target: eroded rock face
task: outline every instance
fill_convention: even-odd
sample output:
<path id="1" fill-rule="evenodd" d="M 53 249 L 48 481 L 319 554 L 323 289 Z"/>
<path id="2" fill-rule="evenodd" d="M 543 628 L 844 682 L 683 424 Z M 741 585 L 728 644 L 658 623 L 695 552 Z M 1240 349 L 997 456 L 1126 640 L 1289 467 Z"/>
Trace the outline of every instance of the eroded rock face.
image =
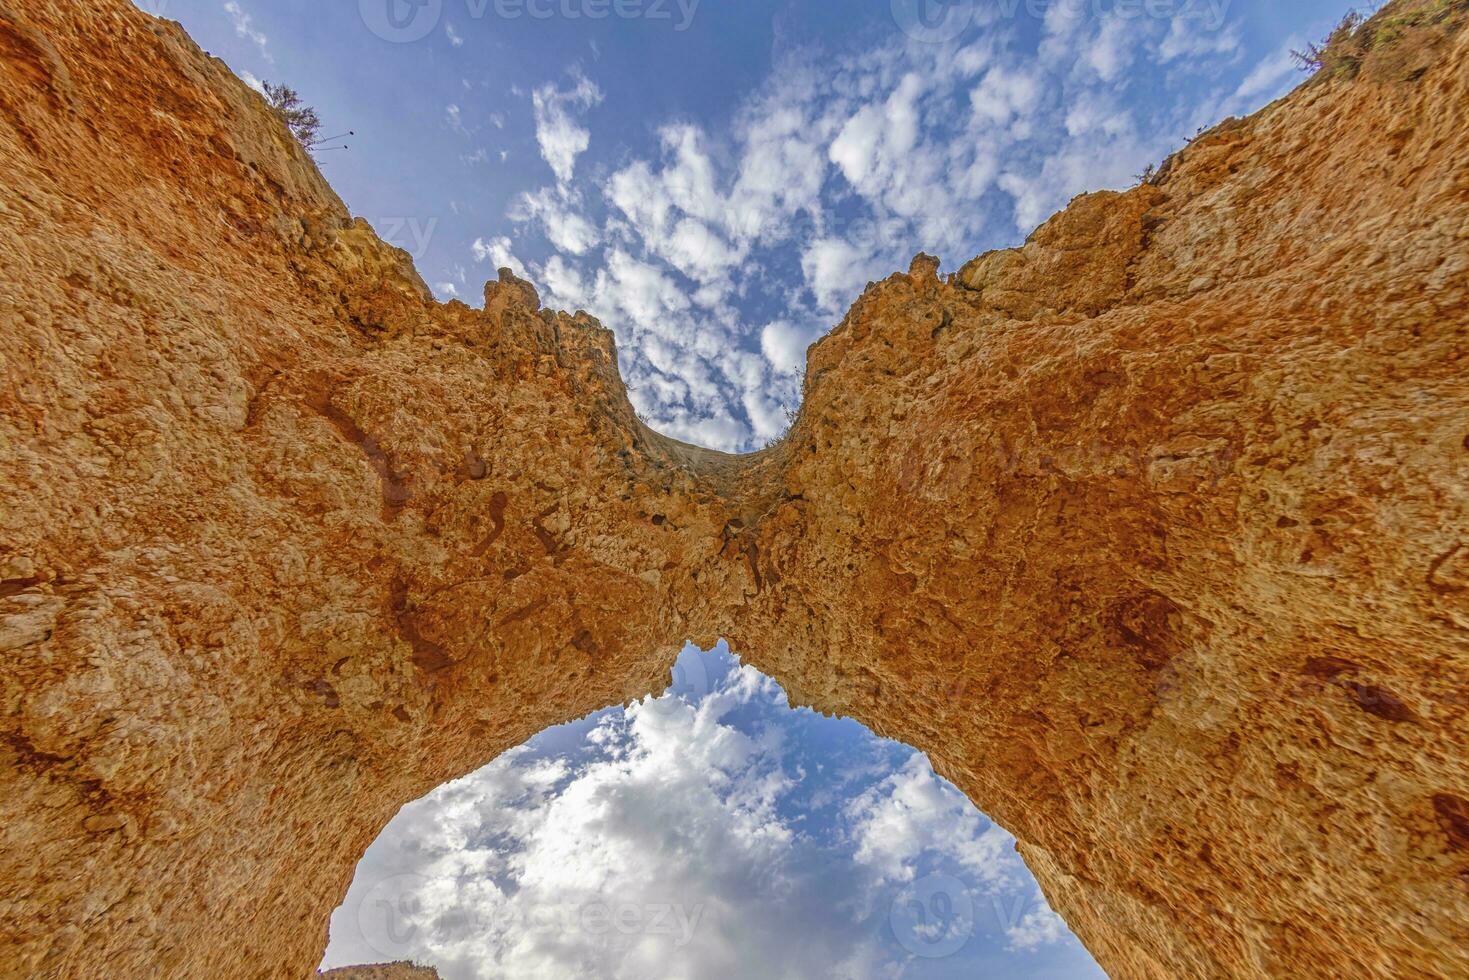
<path id="1" fill-rule="evenodd" d="M 638 424 L 622 389 L 610 335 L 590 317 L 541 311 L 533 289 L 503 272 L 481 310 L 433 303 L 407 259 L 349 214 L 258 98 L 172 26 L 117 0 L 0 7 L 0 374 L 0 798 L 0 971 L 35 976 L 310 975 L 359 855 L 399 806 L 556 723 L 662 688 L 680 642 L 721 637 L 803 702 L 926 750 L 938 769 L 1015 834 L 1050 899 L 1111 974 L 1131 977 L 1469 973 L 1469 540 L 1464 535 L 1469 465 L 1469 39 L 1458 4 L 1393 4 L 1380 17 L 1399 17 L 1354 77 L 1323 78 L 1257 115 L 1202 135 L 1145 187 L 1080 198 L 1018 250 L 982 257 L 947 279 L 929 258 L 869 289 L 810 355 L 805 407 L 789 438 L 767 452 L 738 458 L 679 445 Z"/>
<path id="2" fill-rule="evenodd" d="M 440 980 L 437 971 L 431 968 L 421 967 L 407 962 L 358 966 L 334 969 L 318 974 L 323 980 Z"/>

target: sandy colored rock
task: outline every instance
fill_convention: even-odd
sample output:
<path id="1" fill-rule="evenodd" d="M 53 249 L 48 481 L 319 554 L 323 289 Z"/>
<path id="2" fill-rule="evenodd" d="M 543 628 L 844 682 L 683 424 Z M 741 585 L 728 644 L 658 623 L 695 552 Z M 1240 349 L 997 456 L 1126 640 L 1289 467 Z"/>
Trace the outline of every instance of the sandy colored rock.
<path id="1" fill-rule="evenodd" d="M 439 980 L 439 974 L 432 968 L 420 967 L 408 962 L 346 967 L 321 972 L 319 976 L 324 980 Z"/>
<path id="2" fill-rule="evenodd" d="M 1017 250 L 981 258 L 950 279 L 928 257 L 869 289 L 810 355 L 803 412 L 789 437 L 770 451 L 738 458 L 678 444 L 642 427 L 625 398 L 610 334 L 589 317 L 540 310 L 533 288 L 503 272 L 480 310 L 433 303 L 407 258 L 352 218 L 261 100 L 181 32 L 119 0 L 0 6 L 0 568 L 0 973 L 11 977 L 311 976 L 359 856 L 399 806 L 555 724 L 663 688 L 680 642 L 721 637 L 804 703 L 914 745 L 1016 838 L 1051 901 L 1114 977 L 1461 976 L 1469 972 L 1469 371 L 1469 42 L 1461 3 L 1392 3 L 1354 57 L 1263 112 L 1203 134 L 1142 187 L 1081 198 Z"/>

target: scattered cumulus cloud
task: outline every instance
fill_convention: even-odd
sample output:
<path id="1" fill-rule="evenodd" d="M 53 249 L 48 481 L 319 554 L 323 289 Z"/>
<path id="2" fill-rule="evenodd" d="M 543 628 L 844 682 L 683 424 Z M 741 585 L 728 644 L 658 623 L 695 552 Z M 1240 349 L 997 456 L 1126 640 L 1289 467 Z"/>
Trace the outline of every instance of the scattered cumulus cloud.
<path id="1" fill-rule="evenodd" d="M 1290 83 L 1287 52 L 1245 65 L 1239 24 L 1219 19 L 1097 16 L 1087 4 L 1052 4 L 1035 34 L 998 19 L 947 43 L 918 44 L 898 35 L 870 47 L 841 51 L 802 49 L 779 53 L 768 80 L 745 96 L 718 126 L 680 119 L 658 126 L 653 146 L 589 175 L 576 167 L 592 140 L 586 112 L 604 99 L 599 85 L 581 71 L 530 91 L 538 147 L 555 180 L 552 185 L 517 195 L 506 214 L 549 304 L 592 311 L 617 335 L 621 366 L 640 412 L 667 434 L 730 451 L 754 449 L 784 427 L 784 409 L 800 399 L 793 350 L 835 323 L 867 283 L 904 268 L 918 250 L 938 254 L 951 269 L 987 248 L 1012 246 L 1079 192 L 1127 186 L 1201 127 L 1255 106 Z"/>
<path id="2" fill-rule="evenodd" d="M 560 183 L 566 183 L 572 180 L 576 158 L 590 146 L 590 131 L 577 121 L 574 114 L 597 105 L 604 98 L 601 90 L 584 75 L 573 71 L 573 84 L 565 90 L 549 83 L 532 91 L 532 99 L 537 141 L 543 157 Z"/>
<path id="3" fill-rule="evenodd" d="M 262 57 L 268 62 L 273 63 L 273 59 L 268 46 L 268 39 L 265 34 L 254 27 L 252 18 L 241 6 L 236 0 L 229 0 L 223 8 L 230 19 L 237 36 L 253 43 L 258 49 Z"/>
<path id="4" fill-rule="evenodd" d="M 248 87 L 265 96 L 264 82 L 252 73 L 246 70 L 241 70 L 238 75 L 245 83 Z"/>
<path id="5" fill-rule="evenodd" d="M 788 375 L 804 371 L 807 347 L 820 335 L 815 329 L 800 327 L 782 319 L 768 324 L 761 329 L 760 340 L 761 351 L 773 371 Z"/>
<path id="6" fill-rule="evenodd" d="M 1205 30 L 1197 19 L 1178 17 L 1171 21 L 1169 30 L 1158 49 L 1159 59 L 1166 63 L 1181 58 L 1202 58 L 1233 55 L 1241 49 L 1242 42 L 1236 29 Z"/>
<path id="7" fill-rule="evenodd" d="M 1007 928 L 1008 946 L 1011 950 L 1032 950 L 1062 941 L 1068 932 L 1064 922 L 1059 915 L 1048 907 L 1039 907 L 1026 912 L 1017 923 Z"/>
<path id="8" fill-rule="evenodd" d="M 1022 66 L 997 66 L 986 71 L 980 83 L 969 92 L 969 102 L 976 122 L 983 126 L 1007 126 L 1014 120 L 1025 120 L 1040 102 L 1042 95 L 1042 80 L 1034 71 Z"/>
<path id="9" fill-rule="evenodd" d="M 936 776 L 925 756 L 914 752 L 903 767 L 866 791 L 848 806 L 848 816 L 856 844 L 855 861 L 872 871 L 882 883 L 912 881 L 923 853 L 941 839 L 950 857 L 968 872 L 972 880 L 997 891 L 1016 887 L 1024 874 L 1013 852 L 1014 840 L 1010 835 L 988 821 L 953 787 Z"/>
<path id="10" fill-rule="evenodd" d="M 936 873 L 952 875 L 979 914 L 949 923 L 961 940 L 1055 956 L 1086 968 L 1086 957 L 1044 903 L 1013 849 L 1013 839 L 983 817 L 916 752 L 875 738 L 852 724 L 790 710 L 779 686 L 750 667 L 709 659 L 707 689 L 680 689 L 587 719 L 529 744 L 405 807 L 364 855 L 345 901 L 333 917 L 325 966 L 403 959 L 433 964 L 447 980 L 511 977 L 826 977 L 859 980 L 900 977 L 924 935 L 894 919 L 892 909 L 914 882 Z"/>
<path id="11" fill-rule="evenodd" d="M 560 188 L 543 188 L 536 192 L 522 194 L 512 206 L 510 217 L 519 222 L 539 222 L 551 244 L 561 253 L 576 256 L 583 254 L 600 242 L 600 229 L 578 209 L 576 199 L 564 186 Z"/>
<path id="12" fill-rule="evenodd" d="M 1243 112 L 1245 106 L 1281 89 L 1285 82 L 1295 76 L 1298 69 L 1290 47 L 1285 47 L 1256 64 L 1241 82 L 1233 94 L 1233 101 Z"/>
<path id="13" fill-rule="evenodd" d="M 528 279 L 530 274 L 523 263 L 511 252 L 512 244 L 508 236 L 497 236 L 487 241 L 481 238 L 474 241 L 471 247 L 471 252 L 475 261 L 480 263 L 488 262 L 493 269 L 508 268 L 518 276 Z"/>

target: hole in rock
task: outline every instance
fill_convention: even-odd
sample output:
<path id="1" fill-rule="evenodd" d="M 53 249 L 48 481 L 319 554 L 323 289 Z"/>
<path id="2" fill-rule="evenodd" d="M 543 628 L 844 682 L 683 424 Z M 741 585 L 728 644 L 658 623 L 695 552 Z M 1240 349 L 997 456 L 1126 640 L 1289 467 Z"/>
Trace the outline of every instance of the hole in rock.
<path id="1" fill-rule="evenodd" d="M 988 820 L 915 749 L 877 737 L 858 723 L 792 709 L 777 682 L 736 660 L 722 644 L 713 651 L 684 648 L 665 694 L 549 729 L 486 766 L 404 807 L 363 855 L 344 903 L 333 913 L 324 967 L 407 961 L 437 968 L 441 977 L 931 978 L 1104 976 L 1041 895 L 1008 834 Z"/>

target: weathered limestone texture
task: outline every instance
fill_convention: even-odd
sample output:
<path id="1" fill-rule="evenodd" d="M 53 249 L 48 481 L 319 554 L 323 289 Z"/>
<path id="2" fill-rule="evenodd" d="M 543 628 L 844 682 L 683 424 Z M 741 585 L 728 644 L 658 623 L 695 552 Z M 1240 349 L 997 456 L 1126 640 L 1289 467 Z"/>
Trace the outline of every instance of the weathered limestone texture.
<path id="1" fill-rule="evenodd" d="M 324 980 L 440 980 L 437 971 L 431 968 L 421 967 L 405 962 L 397 963 L 348 967 L 326 971 L 318 975 Z"/>
<path id="2" fill-rule="evenodd" d="M 486 310 L 434 303 L 407 259 L 349 214 L 261 100 L 181 32 L 118 0 L 0 5 L 0 798 L 0 975 L 49 977 L 310 976 L 360 854 L 398 807 L 556 723 L 663 688 L 680 641 L 721 637 L 805 704 L 849 716 L 928 752 L 938 769 L 1013 833 L 1053 903 L 1115 977 L 1469 976 L 1469 36 L 1463 2 L 1392 3 L 1354 56 L 1258 114 L 1201 135 L 1142 187 L 1080 197 L 1018 249 L 981 257 L 946 279 L 928 257 L 869 289 L 810 354 L 804 410 L 789 437 L 767 452 L 736 458 L 668 441 L 637 422 L 619 379 L 611 336 L 588 315 L 541 311 L 534 289 L 506 274 L 486 287 Z"/>

